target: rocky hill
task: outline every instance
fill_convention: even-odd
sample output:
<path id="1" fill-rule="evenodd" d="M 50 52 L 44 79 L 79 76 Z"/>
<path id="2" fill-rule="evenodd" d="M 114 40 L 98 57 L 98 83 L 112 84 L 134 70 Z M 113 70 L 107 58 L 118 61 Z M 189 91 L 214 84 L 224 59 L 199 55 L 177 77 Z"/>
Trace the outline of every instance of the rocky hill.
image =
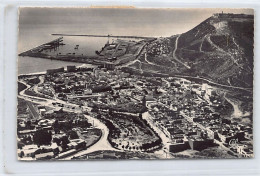
<path id="1" fill-rule="evenodd" d="M 181 61 L 186 63 L 191 68 L 186 70 L 187 73 L 191 73 L 208 78 L 210 78 L 220 83 L 243 87 L 252 87 L 253 83 L 253 57 L 254 19 L 252 15 L 224 14 L 215 14 L 194 28 L 187 32 L 178 36 L 172 38 L 172 40 L 178 40 L 178 47 L 176 50 L 176 55 Z"/>
<path id="2" fill-rule="evenodd" d="M 194 28 L 187 32 L 179 35 L 175 35 L 167 38 L 159 38 L 149 43 L 148 45 L 141 54 L 138 60 L 127 66 L 137 71 L 144 72 L 148 72 L 173 75 L 176 74 L 192 76 L 196 76 L 208 79 L 221 84 L 251 88 L 253 85 L 253 67 L 254 19 L 253 15 L 235 14 L 215 14 L 204 21 Z"/>

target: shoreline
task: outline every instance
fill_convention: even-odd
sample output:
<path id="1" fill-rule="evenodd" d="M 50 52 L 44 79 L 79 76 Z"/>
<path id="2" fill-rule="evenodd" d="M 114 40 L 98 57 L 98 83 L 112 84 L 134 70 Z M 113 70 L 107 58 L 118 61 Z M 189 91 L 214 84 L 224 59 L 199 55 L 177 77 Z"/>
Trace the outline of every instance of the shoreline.
<path id="1" fill-rule="evenodd" d="M 36 72 L 23 74 L 18 74 L 18 78 L 20 76 L 27 76 L 40 75 L 46 74 L 46 71 L 41 71 L 43 72 Z"/>
<path id="2" fill-rule="evenodd" d="M 47 73 L 47 71 L 43 71 L 39 72 L 35 72 L 23 74 L 19 74 L 17 75 L 18 77 L 21 76 L 30 76 L 39 75 L 43 75 Z M 82 63 L 81 65 L 77 66 L 76 67 L 76 68 L 80 68 L 88 66 L 89 67 L 93 67 L 93 68 L 98 66 L 91 64 Z M 67 71 L 66 68 L 65 70 Z"/>
<path id="3" fill-rule="evenodd" d="M 50 35 L 57 36 L 73 36 L 88 37 L 104 37 L 119 38 L 126 38 L 141 39 L 153 39 L 157 37 L 153 37 L 139 36 L 129 36 L 125 35 L 127 36 L 113 35 L 99 35 L 83 34 L 64 34 L 54 33 Z"/>
<path id="4" fill-rule="evenodd" d="M 208 79 L 208 78 L 199 77 L 195 77 L 187 75 L 178 75 L 164 74 L 164 76 L 172 77 L 181 78 L 198 81 L 201 82 L 201 81 L 214 86 L 226 89 L 232 89 L 249 92 L 249 93 L 253 92 L 253 87 L 243 87 L 231 86 L 219 83 L 213 81 Z M 97 67 L 103 62 L 95 63 L 89 63 L 83 62 L 69 61 L 57 59 L 53 59 L 53 60 L 57 60 L 67 62 L 69 62 L 81 64 L 81 65 L 75 67 L 80 68 L 85 66 L 94 67 L 92 68 Z M 22 74 L 18 74 L 18 78 L 20 76 L 26 76 L 41 75 L 46 74 L 47 70 L 41 72 L 37 72 Z M 132 70 L 134 68 L 124 67 L 125 68 Z M 153 74 L 158 74 L 162 75 L 164 73 L 155 73 Z M 51 59 L 49 58 L 44 58 L 40 57 L 38 58 L 45 59 Z M 32 56 L 27 56 L 30 57 Z M 72 63 L 71 65 L 73 65 Z M 149 73 L 148 71 L 147 73 Z"/>
<path id="5" fill-rule="evenodd" d="M 103 59 L 98 57 L 100 56 L 74 56 L 70 57 L 66 55 L 58 56 L 52 56 L 44 54 L 28 53 L 28 51 L 25 52 L 17 55 L 19 56 L 17 57 L 27 57 L 38 58 L 52 60 L 62 61 L 69 62 L 83 63 L 88 64 L 95 64 L 97 65 L 103 62 L 103 61 L 96 60 L 99 58 L 100 59 Z"/>

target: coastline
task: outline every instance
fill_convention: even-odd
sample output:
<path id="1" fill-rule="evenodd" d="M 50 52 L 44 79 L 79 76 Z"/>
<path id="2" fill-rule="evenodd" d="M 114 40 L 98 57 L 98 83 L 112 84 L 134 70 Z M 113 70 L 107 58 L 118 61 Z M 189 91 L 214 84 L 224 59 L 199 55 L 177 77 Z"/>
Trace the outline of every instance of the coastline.
<path id="1" fill-rule="evenodd" d="M 34 53 L 32 53 L 28 51 L 25 52 L 20 54 L 18 54 L 18 56 L 23 57 L 42 58 L 41 59 L 55 60 L 69 62 L 83 63 L 88 64 L 97 64 L 97 65 L 101 63 L 102 61 L 97 60 L 98 58 L 101 59 L 97 56 L 68 56 L 64 55 L 60 56 L 52 56 L 44 54 Z"/>
<path id="2" fill-rule="evenodd" d="M 30 76 L 43 75 L 47 73 L 47 71 L 42 71 L 40 72 L 35 72 L 23 74 L 19 74 L 17 75 L 18 77 L 23 76 Z M 82 65 L 76 66 L 76 68 L 89 67 L 94 67 L 92 68 L 97 67 L 96 65 L 83 63 Z M 66 71 L 66 68 L 65 69 Z"/>
<path id="3" fill-rule="evenodd" d="M 27 76 L 40 75 L 46 74 L 46 71 L 41 71 L 43 72 L 36 72 L 24 74 L 18 74 L 18 78 L 20 76 Z"/>

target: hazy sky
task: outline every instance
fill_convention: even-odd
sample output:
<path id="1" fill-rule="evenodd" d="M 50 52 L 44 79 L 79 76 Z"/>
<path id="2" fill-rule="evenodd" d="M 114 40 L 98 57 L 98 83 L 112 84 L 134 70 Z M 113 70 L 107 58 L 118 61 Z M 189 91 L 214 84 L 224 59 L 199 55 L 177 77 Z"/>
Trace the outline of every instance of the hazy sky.
<path id="1" fill-rule="evenodd" d="M 220 13 L 222 10 L 225 13 L 241 13 L 252 14 L 254 13 L 252 9 L 181 9 L 132 9 L 102 8 L 104 9 L 96 8 L 20 8 L 19 27 L 20 34 L 24 34 L 32 30 L 38 30 L 44 33 L 44 28 L 46 33 L 60 33 L 83 34 L 102 34 L 125 35 L 154 36 L 169 36 L 185 32 L 191 29 L 210 16 L 214 13 Z"/>

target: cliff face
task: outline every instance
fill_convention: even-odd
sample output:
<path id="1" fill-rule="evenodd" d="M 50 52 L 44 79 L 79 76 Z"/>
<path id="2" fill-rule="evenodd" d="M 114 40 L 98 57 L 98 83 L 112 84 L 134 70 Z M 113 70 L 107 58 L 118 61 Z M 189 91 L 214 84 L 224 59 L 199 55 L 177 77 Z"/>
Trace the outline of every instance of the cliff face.
<path id="1" fill-rule="evenodd" d="M 253 87 L 253 65 L 254 23 L 254 19 L 252 15 L 219 14 L 216 14 L 207 19 L 197 26 L 189 31 L 178 36 L 171 37 L 172 43 L 177 40 L 177 48 L 174 55 L 181 61 L 190 67 L 183 71 L 184 73 L 209 78 L 223 84 L 244 87 Z"/>

